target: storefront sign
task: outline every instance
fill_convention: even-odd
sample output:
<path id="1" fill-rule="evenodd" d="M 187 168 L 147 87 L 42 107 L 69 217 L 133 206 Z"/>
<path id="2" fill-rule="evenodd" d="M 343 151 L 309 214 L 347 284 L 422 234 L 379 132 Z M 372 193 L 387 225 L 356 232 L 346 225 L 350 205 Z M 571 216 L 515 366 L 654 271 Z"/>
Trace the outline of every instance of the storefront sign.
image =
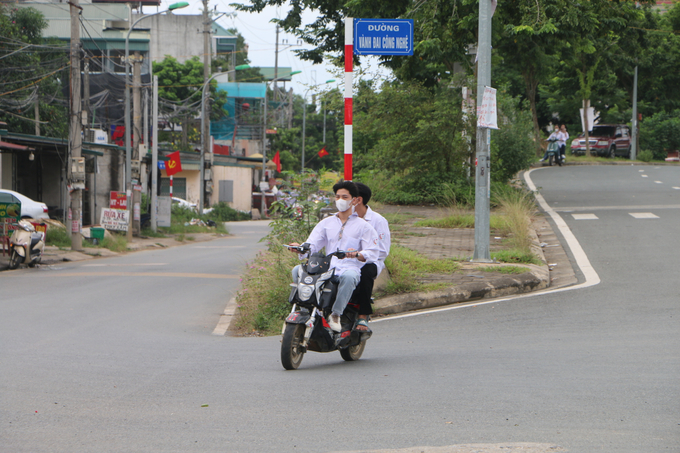
<path id="1" fill-rule="evenodd" d="M 102 227 L 108 230 L 127 231 L 128 227 L 129 219 L 129 214 L 127 210 L 113 209 L 107 209 L 103 208 L 101 211 L 101 216 L 100 223 Z"/>
<path id="2" fill-rule="evenodd" d="M 110 194 L 110 209 L 127 210 L 127 196 L 125 192 L 121 192 L 111 191 Z"/>

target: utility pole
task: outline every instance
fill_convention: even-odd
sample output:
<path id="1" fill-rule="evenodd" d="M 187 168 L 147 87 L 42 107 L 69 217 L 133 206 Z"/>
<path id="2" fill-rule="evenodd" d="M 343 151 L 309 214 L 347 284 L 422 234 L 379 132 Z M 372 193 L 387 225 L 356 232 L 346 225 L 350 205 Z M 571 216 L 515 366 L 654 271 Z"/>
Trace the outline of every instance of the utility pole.
<path id="1" fill-rule="evenodd" d="M 476 137 L 476 154 L 477 160 L 475 186 L 475 247 L 472 262 L 491 262 L 490 255 L 490 134 L 490 128 L 481 128 L 478 123 Z M 491 84 L 491 50 L 492 0 L 479 0 L 479 23 L 477 55 L 478 59 L 477 98 L 477 107 L 481 108 L 485 88 Z"/>
<path id="2" fill-rule="evenodd" d="M 153 78 L 152 99 L 152 118 L 153 123 L 152 130 L 152 170 L 151 174 L 152 179 L 151 184 L 151 227 L 154 232 L 157 232 L 157 186 L 158 182 L 157 178 L 158 174 L 158 148 L 157 144 L 158 132 L 158 76 L 154 75 Z"/>
<path id="3" fill-rule="evenodd" d="M 135 236 L 139 236 L 141 232 L 139 215 L 140 213 L 141 191 L 136 189 L 141 184 L 141 159 L 139 147 L 141 139 L 142 131 L 141 96 L 141 70 L 142 58 L 139 52 L 135 52 L 133 62 L 133 148 L 132 152 L 136 175 L 137 183 L 133 185 L 133 191 L 132 189 L 133 198 L 132 202 L 133 210 L 132 231 Z"/>
<path id="4" fill-rule="evenodd" d="M 36 88 L 36 100 L 34 106 L 35 131 L 35 136 L 40 136 L 40 125 L 39 104 L 39 90 L 40 89 Z"/>
<path id="5" fill-rule="evenodd" d="M 210 129 L 209 112 L 211 111 L 210 104 L 209 97 L 203 99 L 202 105 L 207 106 L 200 112 L 204 119 L 203 123 L 203 129 L 201 132 L 203 138 L 202 142 L 200 164 L 199 198 L 198 211 L 200 215 L 205 206 L 205 182 L 206 178 L 205 174 L 206 158 L 207 153 L 213 150 L 208 150 L 210 141 L 209 137 Z M 208 4 L 209 0 L 203 0 L 203 22 L 204 28 L 203 32 L 204 38 L 204 77 L 203 84 L 207 83 L 210 77 L 211 71 L 210 63 L 211 59 L 210 36 L 211 38 L 211 22 L 208 9 Z M 203 96 L 205 96 L 205 90 L 203 90 Z"/>
<path id="6" fill-rule="evenodd" d="M 638 146 L 637 140 L 638 136 L 638 119 L 637 99 L 638 95 L 637 93 L 638 81 L 638 67 L 636 64 L 634 75 L 633 101 L 632 124 L 632 130 L 630 160 L 637 160 Z"/>
<path id="7" fill-rule="evenodd" d="M 69 149 L 68 172 L 70 183 L 72 189 L 70 203 L 71 219 L 71 242 L 72 250 L 82 250 L 81 222 L 82 204 L 82 188 L 84 188 L 84 166 L 82 162 L 82 141 L 81 132 L 82 128 L 81 107 L 81 75 L 80 71 L 81 51 L 79 14 L 82 9 L 79 5 L 79 0 L 73 0 L 69 2 L 70 8 L 70 58 L 71 70 L 70 75 L 71 81 L 69 143 Z"/>
<path id="8" fill-rule="evenodd" d="M 94 141 L 90 136 L 90 93 L 89 70 L 89 58 L 86 58 L 84 63 L 83 80 L 83 110 L 82 117 L 84 133 L 83 136 L 85 141 Z M 90 225 L 94 225 L 96 222 L 96 185 L 95 181 L 96 175 L 96 164 L 94 171 L 89 177 L 89 181 L 91 190 L 88 191 L 89 195 L 89 208 L 90 213 L 89 218 Z"/>
<path id="9" fill-rule="evenodd" d="M 275 55 L 275 59 L 274 82 L 274 86 L 273 90 L 274 96 L 274 102 L 278 101 L 277 85 L 278 75 L 278 64 L 279 42 L 279 38 L 280 28 L 278 24 L 276 26 L 276 34 Z"/>

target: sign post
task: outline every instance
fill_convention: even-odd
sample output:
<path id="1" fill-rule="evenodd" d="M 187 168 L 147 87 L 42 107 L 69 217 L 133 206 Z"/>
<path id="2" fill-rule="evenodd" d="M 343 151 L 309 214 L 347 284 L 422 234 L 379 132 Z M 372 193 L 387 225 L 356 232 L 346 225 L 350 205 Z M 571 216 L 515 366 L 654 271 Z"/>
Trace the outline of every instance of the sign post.
<path id="1" fill-rule="evenodd" d="M 353 82 L 353 61 L 354 55 L 399 55 L 406 56 L 413 55 L 413 37 L 414 21 L 410 19 L 356 19 L 348 16 L 345 23 L 345 51 L 344 55 L 345 65 L 344 116 L 344 179 L 351 181 L 353 177 L 352 172 Z"/>

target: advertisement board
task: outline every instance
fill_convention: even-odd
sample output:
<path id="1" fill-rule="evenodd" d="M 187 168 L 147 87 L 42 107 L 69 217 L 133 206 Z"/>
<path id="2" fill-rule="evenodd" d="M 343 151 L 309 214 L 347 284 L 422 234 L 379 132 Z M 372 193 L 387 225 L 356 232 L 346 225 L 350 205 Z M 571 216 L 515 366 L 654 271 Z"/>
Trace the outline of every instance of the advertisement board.
<path id="1" fill-rule="evenodd" d="M 123 231 L 127 231 L 128 227 L 129 219 L 129 212 L 126 210 L 113 209 L 109 209 L 103 208 L 101 211 L 100 225 L 104 228 L 108 230 Z"/>
<path id="2" fill-rule="evenodd" d="M 110 208 L 112 209 L 127 210 L 127 196 L 125 192 L 121 192 L 111 191 L 110 194 Z"/>

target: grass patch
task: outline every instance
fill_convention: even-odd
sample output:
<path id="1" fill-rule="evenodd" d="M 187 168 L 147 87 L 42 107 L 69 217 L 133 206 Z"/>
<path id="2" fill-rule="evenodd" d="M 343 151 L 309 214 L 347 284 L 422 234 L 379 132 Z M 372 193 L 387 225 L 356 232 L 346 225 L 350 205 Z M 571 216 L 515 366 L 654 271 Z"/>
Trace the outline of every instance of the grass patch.
<path id="1" fill-rule="evenodd" d="M 195 241 L 196 238 L 193 236 L 186 236 L 185 240 L 186 239 L 188 241 Z"/>
<path id="2" fill-rule="evenodd" d="M 386 266 L 390 273 L 391 280 L 388 284 L 386 289 L 385 294 L 395 294 L 422 290 L 431 285 L 425 285 L 418 281 L 419 278 L 428 273 L 442 274 L 452 273 L 457 271 L 461 268 L 460 264 L 453 260 L 436 260 L 427 258 L 410 249 L 394 244 L 392 244 L 390 253 L 385 262 Z"/>
<path id="3" fill-rule="evenodd" d="M 115 252 L 124 252 L 128 250 L 127 243 L 127 237 L 123 234 L 111 233 L 111 237 L 106 237 L 100 242 L 101 246 Z"/>
<path id="4" fill-rule="evenodd" d="M 157 230 L 155 233 L 151 228 L 146 228 L 141 231 L 141 236 L 148 237 L 163 238 L 167 237 L 161 230 Z"/>
<path id="5" fill-rule="evenodd" d="M 185 235 L 183 234 L 179 234 L 175 236 L 175 240 L 179 242 L 184 242 L 185 238 Z"/>
<path id="6" fill-rule="evenodd" d="M 530 271 L 530 269 L 525 267 L 513 266 L 488 266 L 484 267 L 475 268 L 475 271 L 490 272 L 500 273 L 505 274 L 520 274 L 525 273 Z"/>
<path id="7" fill-rule="evenodd" d="M 47 230 L 46 237 L 46 245 L 52 246 L 63 247 L 71 248 L 71 234 L 67 232 L 67 230 L 63 228 L 59 228 L 50 226 Z"/>
<path id="8" fill-rule="evenodd" d="M 526 250 L 513 248 L 514 249 L 501 250 L 490 254 L 492 259 L 500 262 L 509 263 L 520 263 L 540 265 L 543 263 L 532 253 L 530 249 Z"/>
<path id="9" fill-rule="evenodd" d="M 246 271 L 242 279 L 242 289 L 236 294 L 236 299 L 239 309 L 239 317 L 235 326 L 240 334 L 255 332 L 272 335 L 279 334 L 281 330 L 282 322 L 290 311 L 291 307 L 288 301 L 292 281 L 291 272 L 294 266 L 300 263 L 296 256 L 286 250 L 281 250 L 261 252 L 251 263 L 246 263 Z"/>
<path id="10" fill-rule="evenodd" d="M 384 213 L 383 216 L 388 222 L 390 226 L 395 225 L 403 225 L 417 217 L 416 215 L 409 213 Z M 377 211 L 377 208 L 374 208 L 373 203 L 371 203 L 371 208 Z"/>

